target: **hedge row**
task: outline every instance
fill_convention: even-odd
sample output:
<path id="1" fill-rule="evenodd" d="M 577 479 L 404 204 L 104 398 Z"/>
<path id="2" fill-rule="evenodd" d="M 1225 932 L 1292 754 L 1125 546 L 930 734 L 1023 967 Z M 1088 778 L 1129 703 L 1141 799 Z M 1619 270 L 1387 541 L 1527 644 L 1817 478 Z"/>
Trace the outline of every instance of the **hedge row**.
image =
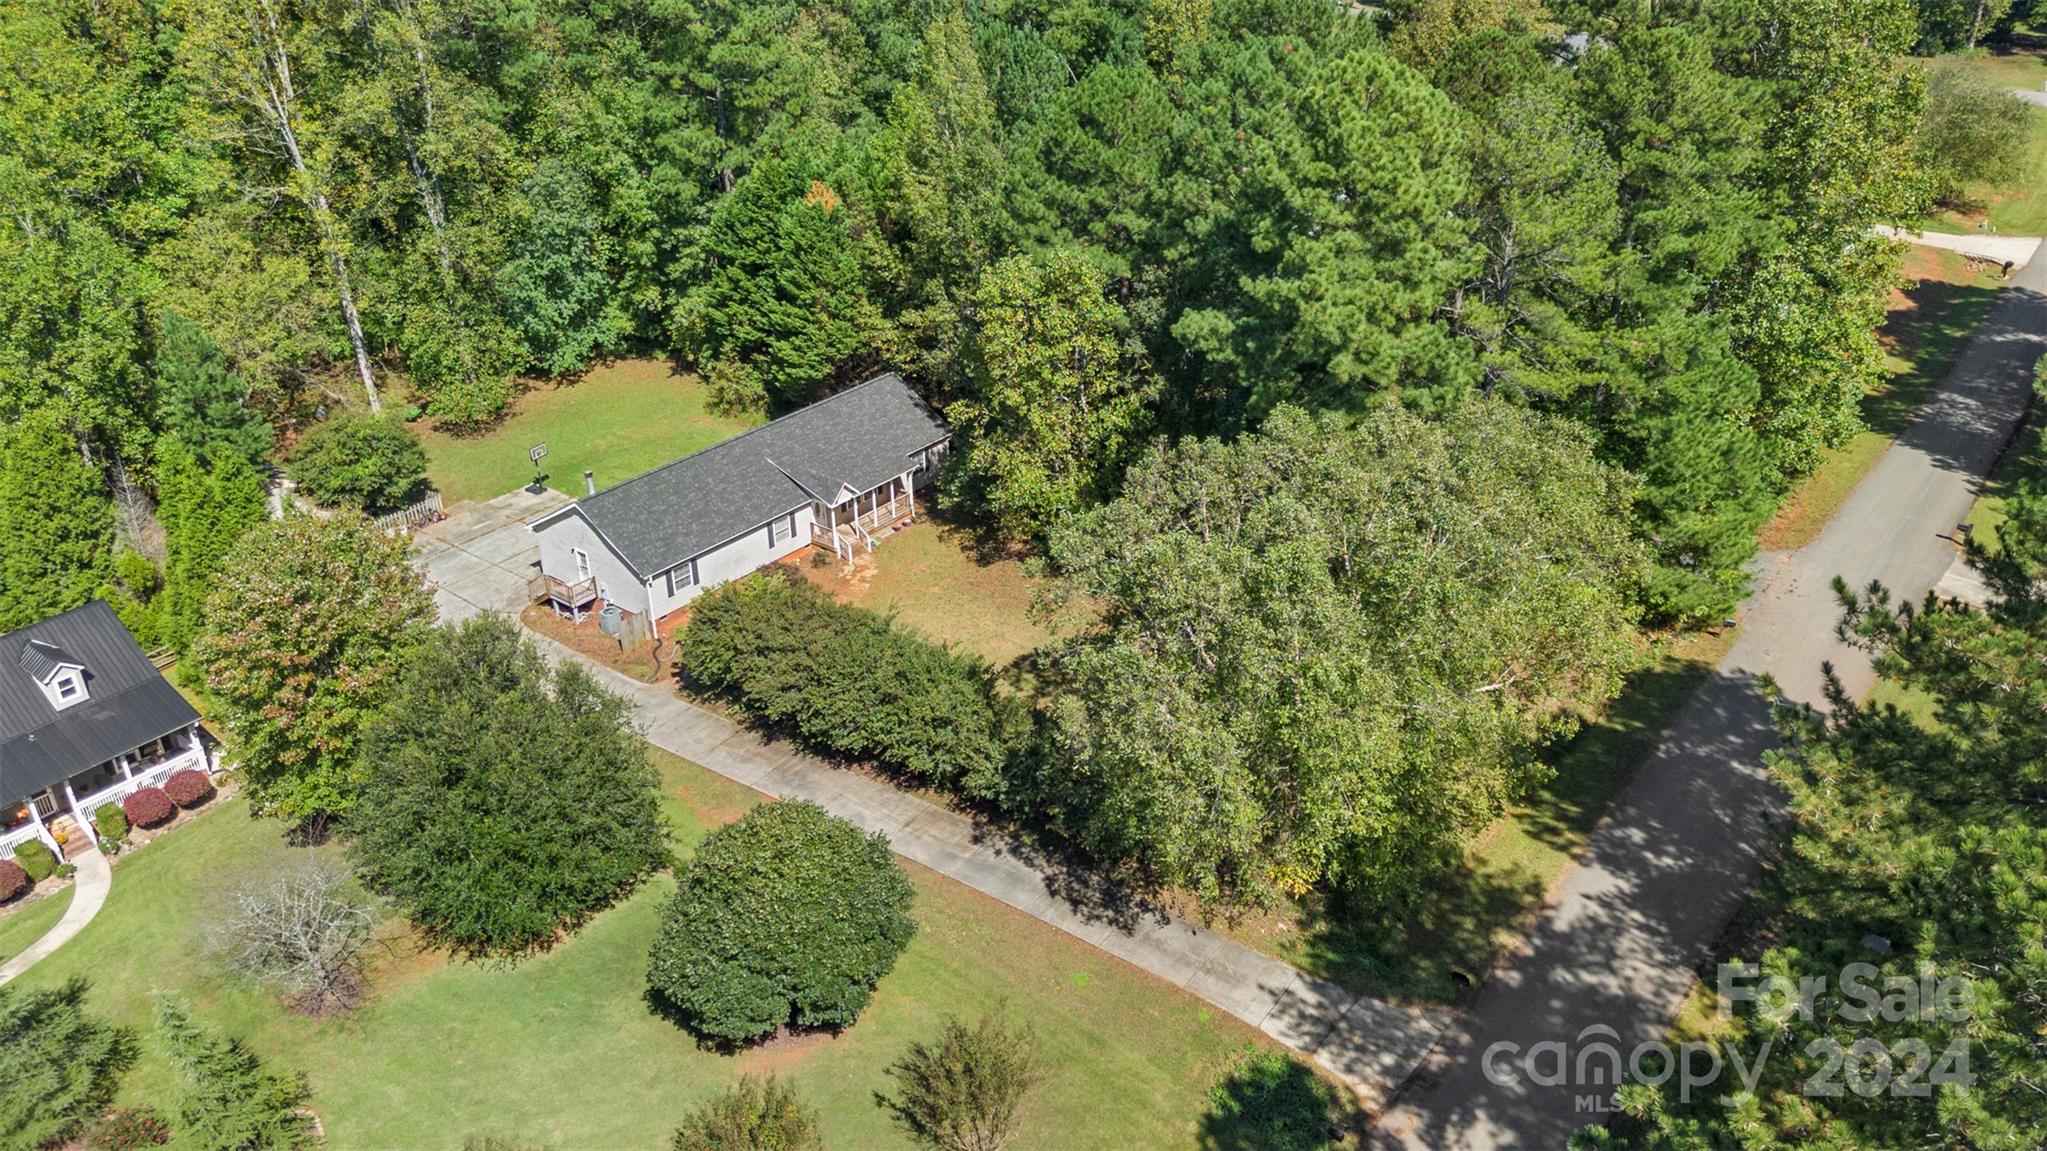
<path id="1" fill-rule="evenodd" d="M 985 662 L 899 630 L 886 617 L 838 603 L 797 573 L 771 568 L 699 598 L 679 645 L 678 665 L 686 683 L 730 702 L 756 718 L 792 729 L 803 740 L 832 752 L 880 762 L 978 799 L 1002 801 L 1008 789 L 1012 756 L 1024 746 L 1031 726 L 1027 704 L 997 691 L 993 671 Z"/>

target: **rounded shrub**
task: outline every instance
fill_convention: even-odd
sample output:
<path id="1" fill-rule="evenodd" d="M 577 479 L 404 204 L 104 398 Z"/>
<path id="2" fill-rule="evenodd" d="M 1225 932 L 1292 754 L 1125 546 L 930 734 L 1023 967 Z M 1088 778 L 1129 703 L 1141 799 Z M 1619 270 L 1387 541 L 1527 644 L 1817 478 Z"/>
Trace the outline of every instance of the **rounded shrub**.
<path id="1" fill-rule="evenodd" d="M 176 808 L 168 794 L 161 787 L 143 787 L 122 800 L 121 807 L 131 825 L 147 828 L 157 826 L 171 819 L 176 812 Z"/>
<path id="2" fill-rule="evenodd" d="M 129 822 L 120 805 L 111 803 L 100 806 L 94 813 L 93 822 L 99 835 L 103 840 L 118 841 L 126 837 L 130 829 Z"/>
<path id="3" fill-rule="evenodd" d="M 681 871 L 651 954 L 649 985 L 692 1030 L 709 1039 L 737 1044 L 770 1035 L 782 1026 L 843 1027 L 853 1023 L 916 929 L 908 914 L 914 889 L 881 835 L 871 835 L 805 801 L 768 804 L 709 836 Z"/>
<path id="4" fill-rule="evenodd" d="M 198 769 L 183 769 L 171 775 L 164 783 L 164 791 L 177 806 L 188 809 L 201 805 L 213 797 L 214 787 L 207 773 Z"/>
<path id="5" fill-rule="evenodd" d="M 11 900 L 25 892 L 31 885 L 28 875 L 20 864 L 11 859 L 0 859 L 0 904 Z"/>
<path id="6" fill-rule="evenodd" d="M 169 1126 L 152 1107 L 114 1108 L 91 1125 L 86 1134 L 86 1144 L 95 1151 L 133 1151 L 137 1149 L 160 1146 L 168 1142 L 171 1135 Z"/>
<path id="7" fill-rule="evenodd" d="M 14 860 L 25 872 L 31 884 L 40 882 L 56 872 L 59 860 L 47 845 L 38 840 L 31 840 L 16 846 Z"/>
<path id="8" fill-rule="evenodd" d="M 292 479 L 307 496 L 321 505 L 353 507 L 373 514 L 403 507 L 425 487 L 427 458 L 416 433 L 394 418 L 344 415 L 314 427 L 296 444 L 286 468 Z"/>

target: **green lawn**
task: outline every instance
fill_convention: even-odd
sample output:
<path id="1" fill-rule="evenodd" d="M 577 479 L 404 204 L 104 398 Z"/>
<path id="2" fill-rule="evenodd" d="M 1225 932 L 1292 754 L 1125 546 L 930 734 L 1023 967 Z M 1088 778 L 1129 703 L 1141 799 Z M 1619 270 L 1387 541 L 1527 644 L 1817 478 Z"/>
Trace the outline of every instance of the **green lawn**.
<path id="1" fill-rule="evenodd" d="M 1959 253 L 1911 246 L 1905 260 L 1906 289 L 1897 296 L 1880 336 L 1887 353 L 1887 374 L 1880 387 L 1865 396 L 1862 406 L 1864 429 L 1841 448 L 1827 451 L 1819 467 L 1787 495 L 1779 512 L 1763 530 L 1759 543 L 1766 550 L 1789 550 L 1814 540 L 1924 399 L 1944 377 L 1995 300 L 2001 281 L 1986 269 L 1973 269 Z"/>
<path id="2" fill-rule="evenodd" d="M 2031 236 L 2047 234 L 2047 108 L 2032 108 L 2032 129 L 2025 154 L 2019 158 L 2002 181 L 1967 188 L 1968 207 L 1938 211 L 1919 224 L 1926 229 L 1959 233 L 1979 230 L 1985 223 L 1997 234 Z M 2047 89 L 2047 37 L 2023 30 L 2007 41 L 1974 51 L 1942 57 L 1932 66 L 1970 72 L 2003 87 L 2036 91 Z"/>
<path id="3" fill-rule="evenodd" d="M 1049 641 L 1062 626 L 1032 616 L 1032 600 L 1036 583 L 1018 559 L 1006 556 L 983 556 L 960 527 L 923 517 L 920 504 L 920 521 L 884 540 L 848 574 L 843 564 L 804 565 L 799 569 L 843 602 L 896 616 L 900 622 L 930 639 L 959 645 L 1002 667 Z"/>
<path id="4" fill-rule="evenodd" d="M 570 382 L 539 385 L 516 400 L 508 417 L 481 434 L 455 435 L 422 426 L 421 436 L 429 455 L 429 478 L 449 501 L 489 499 L 532 481 L 534 472 L 527 453 L 535 443 L 546 442 L 550 452 L 541 463 L 551 487 L 580 496 L 584 468 L 592 469 L 601 488 L 726 439 L 750 424 L 706 413 L 702 388 L 694 375 L 679 373 L 666 361 L 633 358 L 603 365 Z"/>
<path id="5" fill-rule="evenodd" d="M 49 984 L 78 973 L 95 979 L 91 1005 L 131 1025 L 146 1026 L 151 986 L 181 989 L 205 1021 L 245 1036 L 261 1054 L 308 1073 L 332 1149 L 453 1149 L 474 1134 L 496 1134 L 528 1145 L 568 1149 L 661 1148 L 686 1107 L 747 1071 L 782 1071 L 820 1111 L 834 1147 L 864 1151 L 910 1147 L 872 1103 L 885 1066 L 913 1039 L 931 1035 L 946 1012 L 972 1015 L 999 1004 L 1038 1029 L 1050 1075 L 1015 1146 L 1035 1149 L 1194 1148 L 1208 1088 L 1237 1050 L 1260 1039 L 1249 1027 L 1051 928 L 913 866 L 919 932 L 859 1023 L 841 1036 L 800 1039 L 733 1057 L 699 1050 L 686 1033 L 651 1014 L 642 1000 L 645 958 L 669 882 L 658 879 L 551 952 L 506 969 L 420 954 L 400 932 L 375 968 L 370 1003 L 345 1019 L 315 1024 L 288 1016 L 266 994 L 223 977 L 202 955 L 207 908 L 223 888 L 304 853 L 283 843 L 276 824 L 250 819 L 244 804 L 231 800 L 177 833 L 119 860 L 109 904 L 85 933 L 22 978 L 26 984 Z M 679 760 L 661 757 L 667 811 L 684 850 L 756 800 L 754 794 Z M 126 1083 L 125 1101 L 165 1103 L 167 1070 L 145 1042 L 145 1057 Z"/>
<path id="6" fill-rule="evenodd" d="M 1605 714 L 1545 756 L 1556 776 L 1471 844 L 1464 869 L 1440 884 L 1406 917 L 1350 913 L 1315 895 L 1275 915 L 1223 926 L 1225 932 L 1355 991 L 1406 1001 L 1458 1004 L 1470 991 L 1456 982 L 1453 971 L 1482 978 L 1540 910 L 1543 899 L 1680 710 L 1710 674 L 1733 640 L 1733 632 L 1683 634 L 1662 639 Z"/>
<path id="7" fill-rule="evenodd" d="M 9 908 L 0 912 L 0 961 L 5 961 L 23 951 L 58 921 L 70 904 L 73 888 L 66 888 L 62 892 L 46 897 L 31 905 Z"/>

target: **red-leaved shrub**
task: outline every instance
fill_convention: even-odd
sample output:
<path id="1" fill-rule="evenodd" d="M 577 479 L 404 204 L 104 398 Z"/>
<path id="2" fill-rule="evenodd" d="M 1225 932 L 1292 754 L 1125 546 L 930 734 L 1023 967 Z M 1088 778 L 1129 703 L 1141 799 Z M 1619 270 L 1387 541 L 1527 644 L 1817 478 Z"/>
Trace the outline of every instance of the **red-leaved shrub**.
<path id="1" fill-rule="evenodd" d="M 214 797 L 214 788 L 208 775 L 203 770 L 187 768 L 174 773 L 165 781 L 164 790 L 172 801 L 182 808 L 193 808 Z"/>
<path id="2" fill-rule="evenodd" d="M 11 859 L 0 860 L 0 904 L 10 900 L 28 889 L 31 885 L 27 874 L 20 864 Z"/>
<path id="3" fill-rule="evenodd" d="M 152 1107 L 144 1106 L 133 1108 L 120 1108 L 109 1112 L 94 1123 L 87 1133 L 87 1144 L 96 1151 L 131 1151 L 163 1145 L 169 1141 L 171 1130 Z"/>
<path id="4" fill-rule="evenodd" d="M 121 804 L 122 810 L 132 825 L 142 827 L 153 827 L 168 821 L 175 813 L 176 809 L 171 799 L 161 787 L 144 787 L 125 798 Z"/>

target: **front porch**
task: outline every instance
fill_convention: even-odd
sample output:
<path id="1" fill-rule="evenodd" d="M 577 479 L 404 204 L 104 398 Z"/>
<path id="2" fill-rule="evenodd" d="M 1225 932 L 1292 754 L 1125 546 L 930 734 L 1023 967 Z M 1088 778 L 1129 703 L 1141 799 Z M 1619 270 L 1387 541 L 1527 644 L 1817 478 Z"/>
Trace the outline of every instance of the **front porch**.
<path id="1" fill-rule="evenodd" d="M 916 513 L 914 472 L 906 472 L 869 491 L 835 505 L 817 505 L 814 509 L 811 531 L 811 543 L 831 551 L 843 561 L 851 562 L 856 554 L 873 551 L 875 544 L 914 520 Z"/>
<path id="2" fill-rule="evenodd" d="M 32 839 L 40 840 L 61 859 L 66 854 L 56 839 L 57 823 L 74 821 L 85 844 L 98 837 L 90 816 L 108 803 L 117 804 L 140 788 L 160 785 L 174 773 L 189 768 L 210 771 L 211 763 L 196 723 L 161 737 L 17 801 L 0 821 L 0 858 L 12 858 L 17 846 Z"/>

